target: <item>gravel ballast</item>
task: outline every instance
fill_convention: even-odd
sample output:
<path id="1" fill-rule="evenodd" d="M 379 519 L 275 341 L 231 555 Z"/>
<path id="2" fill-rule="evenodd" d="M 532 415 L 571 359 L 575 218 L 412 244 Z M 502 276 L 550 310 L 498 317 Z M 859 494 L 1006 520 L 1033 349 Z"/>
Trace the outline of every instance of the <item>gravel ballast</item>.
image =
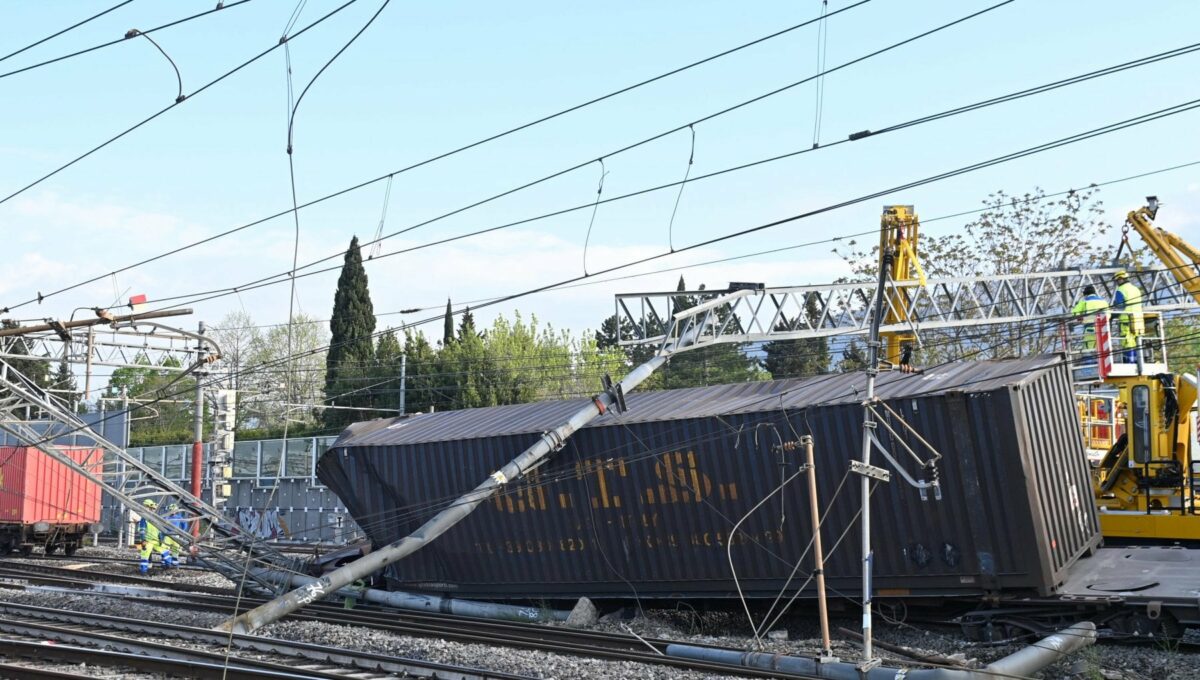
<path id="1" fill-rule="evenodd" d="M 265 636 L 456 665 L 471 666 L 535 677 L 560 679 L 624 677 L 690 680 L 715 676 L 654 665 L 603 660 L 511 648 L 459 643 L 440 639 L 403 636 L 365 628 L 301 621 L 275 623 L 260 632 Z M 791 617 L 775 635 L 765 636 L 758 644 L 746 634 L 745 614 L 697 613 L 685 610 L 652 610 L 626 621 L 604 616 L 592 629 L 743 649 L 756 648 L 775 653 L 814 657 L 821 650 L 814 616 Z M 1200 679 L 1200 654 L 1173 651 L 1161 645 L 1128 646 L 1094 645 L 1035 676 L 1042 679 L 1129 680 Z M 978 659 L 983 665 L 1019 650 L 1024 645 L 986 646 L 970 643 L 953 632 L 878 621 L 875 632 L 876 640 L 906 647 L 920 654 Z M 121 616 L 130 616 L 129 606 L 117 598 L 71 593 L 31 592 L 0 588 L 0 600 Z M 210 628 L 227 618 L 223 615 L 181 608 L 138 605 L 137 616 L 143 619 Z M 198 570 L 154 570 L 154 579 L 228 587 L 229 582 L 219 575 Z M 834 654 L 847 661 L 856 660 L 860 652 L 858 645 L 836 631 L 837 626 L 856 631 L 858 619 L 834 619 Z M 83 563 L 91 551 L 126 557 L 131 553 L 110 548 L 87 548 L 75 557 Z M 877 650 L 887 665 L 913 665 L 908 661 L 884 650 Z M 108 565 L 114 573 L 125 573 L 126 565 Z M 114 677 L 89 674 L 82 677 Z"/>

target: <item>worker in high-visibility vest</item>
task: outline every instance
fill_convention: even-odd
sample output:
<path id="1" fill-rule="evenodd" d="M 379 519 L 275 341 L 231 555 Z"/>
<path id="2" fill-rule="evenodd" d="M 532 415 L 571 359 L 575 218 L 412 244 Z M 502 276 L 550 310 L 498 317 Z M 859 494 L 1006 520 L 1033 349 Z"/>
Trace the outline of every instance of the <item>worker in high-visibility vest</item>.
<path id="1" fill-rule="evenodd" d="M 1098 295 L 1094 286 L 1086 285 L 1082 291 L 1084 297 L 1076 303 L 1072 309 L 1072 313 L 1083 326 L 1083 341 L 1085 350 L 1094 350 L 1096 346 L 1095 319 L 1101 313 L 1106 311 L 1109 306 L 1107 301 L 1102 297 Z"/>
<path id="2" fill-rule="evenodd" d="M 1114 319 L 1119 327 L 1119 333 L 1126 363 L 1137 363 L 1137 349 L 1140 339 L 1144 334 L 1143 293 L 1136 285 L 1130 282 L 1128 272 L 1121 270 L 1114 275 L 1117 286 L 1112 305 Z"/>
<path id="3" fill-rule="evenodd" d="M 136 535 L 139 546 L 139 572 L 145 574 L 149 572 L 151 564 L 151 556 L 157 551 L 160 555 L 164 567 L 174 567 L 177 563 L 169 548 L 164 542 L 158 527 L 143 517 L 138 523 Z M 151 499 L 146 499 L 143 504 L 150 512 L 157 511 L 157 504 Z"/>
<path id="4" fill-rule="evenodd" d="M 167 506 L 165 516 L 168 521 L 182 532 L 188 533 L 188 522 L 181 508 L 175 502 Z M 178 562 L 178 558 L 174 556 L 182 553 L 182 547 L 172 536 L 165 536 L 163 542 L 166 548 L 173 551 L 172 560 L 173 563 L 166 566 L 175 566 Z"/>

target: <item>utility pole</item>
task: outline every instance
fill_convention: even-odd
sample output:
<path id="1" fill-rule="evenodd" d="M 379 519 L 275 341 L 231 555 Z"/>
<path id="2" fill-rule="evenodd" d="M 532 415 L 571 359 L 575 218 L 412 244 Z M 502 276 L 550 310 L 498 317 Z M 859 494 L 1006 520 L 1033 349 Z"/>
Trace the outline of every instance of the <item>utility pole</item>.
<path id="1" fill-rule="evenodd" d="M 836 660 L 832 653 L 824 572 L 824 558 L 821 533 L 821 520 L 819 511 L 817 483 L 814 456 L 813 437 L 805 434 L 800 440 L 805 449 L 810 505 L 811 520 L 813 529 L 814 571 L 816 577 L 819 613 L 822 643 L 821 659 L 827 661 Z"/>
<path id="2" fill-rule="evenodd" d="M 403 416 L 406 412 L 406 354 L 401 354 L 400 377 L 399 400 L 398 408 L 399 415 Z"/>
<path id="3" fill-rule="evenodd" d="M 880 369 L 880 327 L 884 311 L 883 299 L 895 252 L 889 247 L 883 252 L 871 314 L 870 333 L 868 341 L 868 365 L 866 369 L 867 379 L 862 438 L 862 453 L 860 465 L 851 468 L 861 476 L 861 507 L 862 595 L 863 607 L 862 620 L 863 654 L 859 670 L 867 671 L 879 664 L 879 659 L 874 657 L 872 635 L 872 585 L 873 555 L 871 541 L 870 502 L 873 480 L 879 479 L 878 474 L 887 472 L 871 465 L 872 439 L 877 425 L 871 408 L 875 398 L 875 382 Z"/>
<path id="4" fill-rule="evenodd" d="M 89 326 L 88 330 L 86 352 L 85 384 L 84 389 L 84 399 L 87 398 L 91 391 L 92 365 L 94 337 L 94 327 Z M 64 348 L 64 358 L 67 354 L 67 348 Z"/>
<path id="5" fill-rule="evenodd" d="M 192 448 L 191 483 L 191 492 L 194 497 L 201 498 L 203 473 L 203 430 L 204 400 L 204 380 L 205 372 L 197 370 L 195 374 L 196 387 L 195 391 L 193 424 L 194 436 Z M 205 358 L 207 353 L 207 347 L 204 339 L 197 339 L 197 360 L 202 362 Z M 200 530 L 199 521 L 193 524 L 191 529 L 193 537 L 198 537 Z M 206 330 L 204 321 L 199 321 L 198 326 L 198 333 L 202 337 Z"/>
<path id="6" fill-rule="evenodd" d="M 123 414 L 125 438 L 123 444 L 126 449 L 129 449 L 131 438 L 131 423 L 129 407 L 128 388 L 123 386 L 120 393 L 121 401 L 121 407 Z M 129 508 L 122 504 L 121 509 L 120 519 L 122 526 L 128 529 L 124 536 L 128 541 L 128 545 L 132 545 L 133 541 L 134 528 L 132 523 Z M 124 468 L 124 460 L 119 463 Z M 122 543 L 122 548 L 127 544 Z"/>

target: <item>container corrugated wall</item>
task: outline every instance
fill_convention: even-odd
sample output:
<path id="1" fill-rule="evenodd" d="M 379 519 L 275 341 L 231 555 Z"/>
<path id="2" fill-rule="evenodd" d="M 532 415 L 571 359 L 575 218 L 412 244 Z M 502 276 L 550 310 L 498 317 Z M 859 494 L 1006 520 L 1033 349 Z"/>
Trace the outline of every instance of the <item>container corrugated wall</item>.
<path id="1" fill-rule="evenodd" d="M 8 523 L 31 524 L 37 522 L 47 522 L 56 525 L 97 523 L 100 518 L 100 487 L 36 448 L 7 446 L 0 449 L 0 521 Z M 102 451 L 98 449 L 71 448 L 61 450 L 74 460 L 99 471 Z"/>
<path id="2" fill-rule="evenodd" d="M 855 593 L 861 576 L 857 518 L 860 502 L 857 479 L 847 471 L 850 460 L 859 456 L 862 411 L 857 404 L 847 403 L 583 428 L 554 459 L 417 554 L 388 568 L 389 583 L 398 587 L 483 596 L 733 597 L 736 589 L 726 550 L 732 525 L 799 468 L 803 454 L 773 452 L 772 445 L 811 432 L 815 441 L 829 584 L 834 593 Z M 939 465 L 944 499 L 925 501 L 896 474 L 873 497 L 876 586 L 881 595 L 943 596 L 1009 589 L 1037 593 L 1052 592 L 1064 567 L 1099 541 L 1098 523 L 1085 495 L 1077 509 L 1068 499 L 1070 484 L 1088 483 L 1077 425 L 1067 416 L 1073 403 L 1065 369 L 1053 368 L 982 391 L 949 392 L 889 400 L 889 404 L 946 456 Z M 395 445 L 335 445 L 319 462 L 318 475 L 341 497 L 360 526 L 377 544 L 396 540 L 532 443 L 530 433 Z M 738 582 L 748 597 L 769 597 L 804 583 L 812 562 L 805 557 L 794 581 L 787 580 L 811 539 L 806 485 L 801 475 L 745 520 L 730 549 Z M 910 471 L 920 472 L 892 436 L 880 427 L 880 439 Z M 916 441 L 897 427 L 911 447 L 920 450 Z"/>

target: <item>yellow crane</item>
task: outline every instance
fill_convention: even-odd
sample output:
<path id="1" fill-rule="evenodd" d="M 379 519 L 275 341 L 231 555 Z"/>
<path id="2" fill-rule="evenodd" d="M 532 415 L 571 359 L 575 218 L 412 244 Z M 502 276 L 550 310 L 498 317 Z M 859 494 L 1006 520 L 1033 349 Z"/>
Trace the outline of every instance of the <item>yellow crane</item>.
<path id="1" fill-rule="evenodd" d="M 925 275 L 917 256 L 919 232 L 919 219 L 912 205 L 892 205 L 884 207 L 881 223 L 879 255 L 881 267 L 885 266 L 883 255 L 889 248 L 893 254 L 888 279 L 894 282 L 917 280 L 925 286 Z M 915 333 L 910 331 L 881 333 L 882 359 L 893 366 L 909 364 L 916 339 Z M 885 291 L 885 313 L 883 321 L 884 326 L 908 322 L 910 310 L 909 300 L 902 291 L 893 288 Z"/>
<path id="2" fill-rule="evenodd" d="M 1194 484 L 1200 481 L 1192 466 L 1193 432 L 1188 418 L 1197 400 L 1196 377 L 1172 373 L 1167 363 L 1164 327 L 1159 314 L 1145 313 L 1145 331 L 1131 351 L 1122 346 L 1121 337 L 1113 337 L 1109 346 L 1073 348 L 1082 428 L 1089 448 L 1101 450 L 1093 463 L 1093 496 L 1099 510 L 1104 537 L 1125 542 L 1200 542 L 1200 526 Z M 1128 243 L 1128 231 L 1134 230 L 1186 291 L 1200 304 L 1200 252 L 1178 236 L 1153 225 L 1159 205 L 1156 197 L 1148 197 L 1146 206 L 1128 213 L 1122 248 Z M 925 280 L 918 258 L 919 219 L 911 205 L 894 205 L 883 208 L 880 236 L 880 263 L 883 267 L 883 252 L 890 248 L 894 256 L 889 273 L 892 281 Z M 884 357 L 894 366 L 908 363 L 916 338 L 912 330 L 882 334 Z M 886 310 L 885 325 L 910 324 L 911 301 L 902 289 L 885 290 Z M 1121 313 L 1104 312 L 1100 326 L 1107 326 L 1112 337 L 1122 334 Z M 1097 368 L 1101 353 L 1112 361 L 1101 376 Z"/>
<path id="3" fill-rule="evenodd" d="M 1102 385 L 1113 391 L 1113 443 L 1094 466 L 1094 496 L 1101 513 L 1101 527 L 1106 538 L 1137 542 L 1200 542 L 1200 517 L 1197 512 L 1192 454 L 1194 436 L 1189 417 L 1197 399 L 1196 376 L 1170 372 L 1167 361 L 1164 327 L 1157 315 L 1146 314 L 1146 334 L 1137 340 L 1135 362 L 1114 362 Z M 1145 206 L 1128 213 L 1122 243 L 1128 243 L 1128 230 L 1134 230 L 1186 291 L 1200 304 L 1200 280 L 1196 276 L 1200 253 L 1176 235 L 1153 225 L 1160 204 L 1152 195 Z"/>

